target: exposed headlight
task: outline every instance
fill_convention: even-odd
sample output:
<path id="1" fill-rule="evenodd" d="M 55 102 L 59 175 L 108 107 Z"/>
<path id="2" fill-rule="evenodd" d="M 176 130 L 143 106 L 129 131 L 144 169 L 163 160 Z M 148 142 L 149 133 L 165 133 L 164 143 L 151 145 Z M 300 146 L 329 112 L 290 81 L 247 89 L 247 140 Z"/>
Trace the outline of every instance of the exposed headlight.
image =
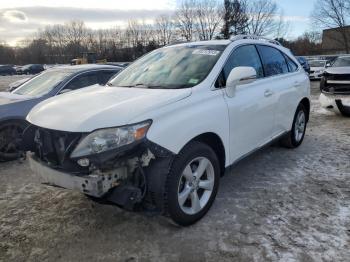
<path id="1" fill-rule="evenodd" d="M 151 120 L 132 125 L 125 126 L 113 128 L 109 128 L 97 130 L 91 133 L 82 139 L 72 153 L 71 156 L 73 158 L 81 157 L 104 152 L 109 150 L 116 149 L 123 146 L 131 144 L 142 139 L 146 136 L 148 130 L 151 124 Z"/>

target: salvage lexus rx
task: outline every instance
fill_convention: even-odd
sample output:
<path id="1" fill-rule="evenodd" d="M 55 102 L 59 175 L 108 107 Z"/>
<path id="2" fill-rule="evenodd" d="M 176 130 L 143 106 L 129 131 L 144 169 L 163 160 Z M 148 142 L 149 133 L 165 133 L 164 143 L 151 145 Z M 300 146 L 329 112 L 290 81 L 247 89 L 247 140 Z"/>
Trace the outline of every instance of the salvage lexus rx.
<path id="1" fill-rule="evenodd" d="M 286 147 L 295 148 L 302 143 L 309 117 L 310 103 L 309 97 L 310 87 L 308 77 L 294 56 L 277 42 L 253 36 L 237 36 L 229 40 L 222 40 L 195 42 L 167 46 L 156 50 L 134 62 L 108 83 L 106 88 L 91 87 L 52 98 L 36 106 L 26 118 L 32 125 L 24 132 L 31 168 L 42 177 L 43 182 L 65 188 L 79 190 L 85 194 L 110 201 L 127 209 L 145 209 L 159 212 L 181 225 L 190 225 L 202 218 L 212 205 L 218 190 L 220 177 L 224 174 L 225 169 L 247 155 L 277 139 Z"/>

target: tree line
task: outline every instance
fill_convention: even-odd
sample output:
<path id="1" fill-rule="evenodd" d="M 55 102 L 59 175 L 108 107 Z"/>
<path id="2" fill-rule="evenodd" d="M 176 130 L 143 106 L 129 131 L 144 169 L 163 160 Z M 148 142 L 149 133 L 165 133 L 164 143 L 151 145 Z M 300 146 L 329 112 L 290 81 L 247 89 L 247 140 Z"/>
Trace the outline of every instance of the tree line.
<path id="1" fill-rule="evenodd" d="M 98 59 L 106 59 L 110 61 L 131 61 L 154 49 L 174 42 L 219 39 L 228 39 L 231 35 L 244 34 L 250 34 L 266 36 L 279 40 L 297 54 L 300 55 L 320 52 L 321 46 L 321 34 L 317 32 L 306 33 L 297 39 L 292 41 L 284 40 L 290 26 L 283 18 L 283 12 L 275 0 L 183 0 L 178 3 L 173 15 L 162 15 L 154 19 L 152 23 L 136 20 L 128 21 L 127 26 L 122 28 L 118 27 L 107 29 L 94 30 L 87 27 L 83 21 L 71 21 L 66 23 L 47 26 L 39 30 L 33 37 L 23 40 L 18 47 L 12 47 L 0 42 L 0 64 L 52 63 L 68 63 L 71 59 L 80 57 L 83 52 L 95 52 Z M 350 0 L 318 0 L 313 16 L 313 20 L 324 27 L 336 25 L 347 26 L 346 16 Z M 338 12 L 336 8 L 340 8 L 342 12 Z M 317 5 L 322 5 L 320 10 Z"/>

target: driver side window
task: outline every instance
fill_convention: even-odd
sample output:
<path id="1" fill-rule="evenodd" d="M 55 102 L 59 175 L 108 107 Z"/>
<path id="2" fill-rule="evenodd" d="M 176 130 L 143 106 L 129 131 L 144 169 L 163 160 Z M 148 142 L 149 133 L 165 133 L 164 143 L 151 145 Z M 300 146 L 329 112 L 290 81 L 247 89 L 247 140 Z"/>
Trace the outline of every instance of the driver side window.
<path id="1" fill-rule="evenodd" d="M 232 53 L 228 59 L 226 63 L 215 84 L 215 87 L 221 88 L 226 86 L 226 80 L 232 69 L 241 66 L 253 67 L 257 73 L 257 78 L 261 78 L 265 76 L 264 75 L 262 64 L 258 53 L 254 45 L 247 45 L 236 48 Z"/>

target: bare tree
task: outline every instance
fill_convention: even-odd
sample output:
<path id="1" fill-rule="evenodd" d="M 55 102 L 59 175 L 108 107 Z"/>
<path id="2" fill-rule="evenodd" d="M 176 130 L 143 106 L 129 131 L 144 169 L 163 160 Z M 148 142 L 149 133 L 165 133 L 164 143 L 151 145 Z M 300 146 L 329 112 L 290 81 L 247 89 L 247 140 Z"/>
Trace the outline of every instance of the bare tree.
<path id="1" fill-rule="evenodd" d="M 257 0 L 255 1 L 251 1 L 249 5 L 248 12 L 249 13 L 248 30 L 249 34 L 260 35 L 273 35 L 277 32 L 281 30 L 283 25 L 283 17 L 279 13 L 279 9 L 275 1 L 271 0 Z"/>
<path id="2" fill-rule="evenodd" d="M 186 41 L 190 41 L 193 39 L 194 35 L 195 28 L 196 10 L 196 1 L 194 0 L 183 0 L 175 13 L 176 25 L 180 32 L 180 34 Z"/>
<path id="3" fill-rule="evenodd" d="M 198 34 L 200 40 L 211 40 L 217 32 L 219 26 L 222 20 L 222 16 L 223 8 L 216 0 L 203 0 L 197 2 L 196 7 L 195 22 L 196 30 Z"/>
<path id="4" fill-rule="evenodd" d="M 348 54 L 350 50 L 350 46 L 349 42 L 350 38 L 348 31 L 346 28 L 349 22 L 350 10 L 350 0 L 319 0 L 315 3 L 315 7 L 312 16 L 313 21 L 319 25 L 323 28 L 327 29 L 332 28 L 336 28 L 339 37 L 335 36 L 333 40 L 339 41 L 344 48 Z"/>
<path id="5" fill-rule="evenodd" d="M 155 19 L 155 28 L 159 44 L 161 45 L 165 45 L 169 44 L 174 33 L 174 23 L 170 16 L 163 15 Z"/>
<path id="6" fill-rule="evenodd" d="M 223 38 L 227 39 L 232 35 L 242 34 L 246 33 L 248 19 L 247 10 L 247 1 L 245 0 L 225 0 L 224 2 L 223 21 L 223 26 L 221 32 Z"/>

